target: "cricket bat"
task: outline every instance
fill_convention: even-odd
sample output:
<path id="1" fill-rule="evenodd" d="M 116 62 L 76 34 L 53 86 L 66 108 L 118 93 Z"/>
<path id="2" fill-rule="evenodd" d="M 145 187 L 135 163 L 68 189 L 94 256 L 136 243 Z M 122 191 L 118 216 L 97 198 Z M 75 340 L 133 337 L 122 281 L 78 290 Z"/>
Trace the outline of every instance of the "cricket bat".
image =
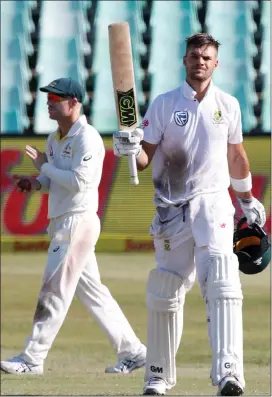
<path id="1" fill-rule="evenodd" d="M 108 26 L 109 36 L 109 43 L 111 66 L 112 77 L 115 102 L 119 130 L 132 131 L 138 126 L 138 111 L 136 99 L 136 95 L 134 74 L 131 42 L 129 24 L 126 22 L 112 23 Z M 135 154 L 128 158 L 129 161 L 130 177 L 131 184 L 135 185 L 139 184 Z"/>

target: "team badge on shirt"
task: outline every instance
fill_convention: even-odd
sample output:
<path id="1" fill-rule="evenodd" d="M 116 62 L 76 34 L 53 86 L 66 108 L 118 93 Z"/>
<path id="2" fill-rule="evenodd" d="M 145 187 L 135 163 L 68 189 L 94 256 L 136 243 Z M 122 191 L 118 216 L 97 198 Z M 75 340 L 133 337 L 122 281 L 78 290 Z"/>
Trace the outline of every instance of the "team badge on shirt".
<path id="1" fill-rule="evenodd" d="M 64 148 L 64 149 L 61 155 L 62 158 L 70 158 L 71 156 L 71 149 L 72 151 L 71 145 L 69 142 Z"/>
<path id="2" fill-rule="evenodd" d="M 180 126 L 185 126 L 188 121 L 188 112 L 186 111 L 178 111 L 174 113 L 174 119 L 176 124 Z"/>
<path id="3" fill-rule="evenodd" d="M 220 123 L 220 122 L 222 119 L 222 112 L 219 110 L 215 110 L 214 112 L 213 119 L 214 123 Z"/>
<path id="4" fill-rule="evenodd" d="M 170 251 L 171 250 L 170 241 L 168 240 L 164 240 L 164 250 L 166 251 Z"/>

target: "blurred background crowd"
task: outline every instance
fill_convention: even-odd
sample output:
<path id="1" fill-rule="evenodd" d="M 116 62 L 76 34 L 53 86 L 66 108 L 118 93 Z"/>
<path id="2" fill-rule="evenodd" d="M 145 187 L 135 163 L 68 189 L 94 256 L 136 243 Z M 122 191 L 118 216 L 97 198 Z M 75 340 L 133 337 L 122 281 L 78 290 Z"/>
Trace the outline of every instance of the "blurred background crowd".
<path id="1" fill-rule="evenodd" d="M 1 1 L 1 134 L 47 134 L 55 129 L 55 123 L 48 119 L 46 96 L 38 91 L 38 87 L 45 85 L 58 77 L 71 77 L 81 82 L 86 88 L 84 107 L 85 114 L 101 134 L 108 134 L 117 128 L 111 76 L 108 43 L 108 25 L 113 22 L 128 21 L 130 25 L 134 59 L 135 74 L 139 108 L 142 117 L 150 102 L 159 94 L 177 87 L 184 78 L 183 56 L 185 52 L 185 38 L 197 32 L 208 32 L 222 44 L 219 53 L 220 66 L 214 75 L 214 83 L 238 99 L 242 110 L 244 134 L 269 133 L 271 128 L 270 119 L 270 2 L 257 0 L 219 1 L 204 0 L 190 1 L 165 1 L 143 0 L 115 1 L 44 1 L 40 0 L 28 1 Z"/>

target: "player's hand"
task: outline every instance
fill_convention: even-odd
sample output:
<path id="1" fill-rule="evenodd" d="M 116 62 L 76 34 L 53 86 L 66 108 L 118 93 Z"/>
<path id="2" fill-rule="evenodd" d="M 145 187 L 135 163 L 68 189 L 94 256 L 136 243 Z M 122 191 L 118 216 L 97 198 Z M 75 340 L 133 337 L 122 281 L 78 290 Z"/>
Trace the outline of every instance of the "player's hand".
<path id="1" fill-rule="evenodd" d="M 250 225 L 256 222 L 259 226 L 263 227 L 266 221 L 266 216 L 265 209 L 262 203 L 257 200 L 257 199 L 253 197 L 250 199 L 244 199 L 238 198 L 242 210 L 247 220 L 248 225 Z"/>
<path id="2" fill-rule="evenodd" d="M 13 178 L 20 192 L 23 192 L 28 193 L 34 190 L 39 190 L 41 189 L 41 185 L 37 179 L 30 177 L 26 177 L 17 175 L 13 175 Z"/>
<path id="3" fill-rule="evenodd" d="M 138 128 L 134 129 L 136 130 L 130 131 L 118 131 L 114 132 L 113 137 L 113 144 L 114 154 L 119 157 L 124 156 L 138 155 L 140 153 L 141 149 L 141 145 L 140 143 L 143 139 L 144 133 L 142 129 Z"/>
<path id="4" fill-rule="evenodd" d="M 32 161 L 32 162 L 37 170 L 40 170 L 43 164 L 48 162 L 47 159 L 47 157 L 45 153 L 41 152 L 37 149 L 28 145 L 26 145 L 26 154 Z"/>

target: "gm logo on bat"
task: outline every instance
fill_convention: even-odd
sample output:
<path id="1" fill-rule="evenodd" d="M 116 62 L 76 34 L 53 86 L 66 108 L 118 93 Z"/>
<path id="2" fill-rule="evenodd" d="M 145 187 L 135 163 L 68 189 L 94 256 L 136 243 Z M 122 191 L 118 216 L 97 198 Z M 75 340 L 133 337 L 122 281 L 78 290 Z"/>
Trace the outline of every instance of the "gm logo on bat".
<path id="1" fill-rule="evenodd" d="M 126 92 L 118 91 L 117 89 L 117 95 L 119 112 L 120 116 L 120 124 L 124 126 L 129 127 L 136 123 L 137 119 L 136 114 L 136 110 L 135 99 L 134 90 L 133 88 Z"/>

